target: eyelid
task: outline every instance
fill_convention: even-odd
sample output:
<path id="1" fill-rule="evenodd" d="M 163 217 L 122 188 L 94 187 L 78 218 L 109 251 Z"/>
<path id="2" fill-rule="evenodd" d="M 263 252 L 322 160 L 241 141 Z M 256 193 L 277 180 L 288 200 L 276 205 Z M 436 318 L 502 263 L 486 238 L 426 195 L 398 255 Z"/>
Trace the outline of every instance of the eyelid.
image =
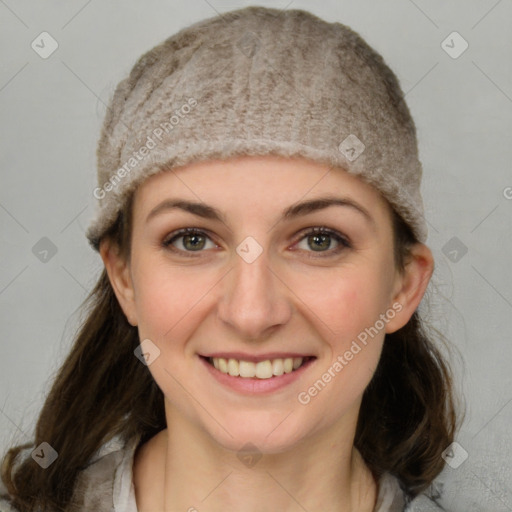
<path id="1" fill-rule="evenodd" d="M 188 227 L 186 228 L 182 228 L 174 231 L 164 238 L 162 242 L 162 246 L 166 249 L 178 254 L 187 257 L 196 257 L 200 255 L 205 250 L 197 251 L 184 251 L 173 246 L 172 242 L 187 235 L 197 235 L 204 236 L 210 240 L 216 245 L 219 246 L 215 241 L 213 236 L 208 230 L 201 228 Z"/>
<path id="2" fill-rule="evenodd" d="M 324 251 L 304 251 L 308 253 L 319 254 L 315 256 L 311 254 L 307 257 L 318 258 L 327 257 L 336 255 L 344 250 L 352 248 L 352 242 L 347 236 L 334 229 L 323 226 L 314 226 L 305 228 L 298 233 L 292 246 L 296 245 L 308 236 L 316 234 L 326 234 L 335 239 L 338 243 L 338 247 Z M 207 229 L 188 227 L 174 231 L 164 238 L 162 245 L 165 248 L 179 254 L 191 257 L 199 256 L 205 250 L 195 251 L 184 251 L 173 246 L 172 242 L 188 234 L 204 236 L 209 239 L 218 246 L 212 234 Z"/>
<path id="3" fill-rule="evenodd" d="M 298 240 L 301 240 L 304 236 L 317 233 L 326 233 L 333 236 L 337 237 L 343 240 L 347 244 L 351 245 L 351 241 L 349 237 L 335 229 L 324 226 L 311 226 L 313 227 L 305 228 L 299 232 L 297 236 Z"/>
<path id="4" fill-rule="evenodd" d="M 297 244 L 307 237 L 316 234 L 326 234 L 337 241 L 338 247 L 324 251 L 304 251 L 310 254 L 306 257 L 317 258 L 326 258 L 336 256 L 342 252 L 353 247 L 350 239 L 345 235 L 334 229 L 323 226 L 316 226 L 307 228 L 298 233 L 296 241 L 293 245 Z"/>

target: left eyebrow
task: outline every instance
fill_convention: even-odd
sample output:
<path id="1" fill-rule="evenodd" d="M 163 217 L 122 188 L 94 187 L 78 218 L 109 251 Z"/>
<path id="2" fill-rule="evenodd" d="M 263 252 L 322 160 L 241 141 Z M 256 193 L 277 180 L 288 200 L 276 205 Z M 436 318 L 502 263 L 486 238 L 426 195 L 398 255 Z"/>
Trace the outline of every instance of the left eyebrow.
<path id="1" fill-rule="evenodd" d="M 349 207 L 358 212 L 375 228 L 376 224 L 374 219 L 364 207 L 358 203 L 347 197 L 338 197 L 326 196 L 295 204 L 285 209 L 282 215 L 282 219 L 285 220 L 304 215 L 333 206 Z"/>
<path id="2" fill-rule="evenodd" d="M 360 213 L 374 228 L 376 227 L 375 220 L 363 206 L 349 198 L 345 197 L 334 197 L 328 196 L 313 199 L 295 204 L 287 208 L 282 212 L 280 220 L 289 220 L 296 217 L 302 216 L 334 206 L 348 207 Z M 179 209 L 193 214 L 200 217 L 220 221 L 227 225 L 225 217 L 220 211 L 213 207 L 205 204 L 179 199 L 167 199 L 153 208 L 146 218 L 146 222 L 157 215 L 166 211 L 174 209 Z"/>
<path id="3" fill-rule="evenodd" d="M 226 224 L 225 219 L 221 212 L 214 207 L 201 203 L 193 202 L 185 200 L 181 200 L 167 199 L 159 204 L 154 208 L 151 211 L 146 218 L 146 222 L 157 215 L 169 210 L 178 209 L 188 212 L 200 217 L 220 221 Z"/>

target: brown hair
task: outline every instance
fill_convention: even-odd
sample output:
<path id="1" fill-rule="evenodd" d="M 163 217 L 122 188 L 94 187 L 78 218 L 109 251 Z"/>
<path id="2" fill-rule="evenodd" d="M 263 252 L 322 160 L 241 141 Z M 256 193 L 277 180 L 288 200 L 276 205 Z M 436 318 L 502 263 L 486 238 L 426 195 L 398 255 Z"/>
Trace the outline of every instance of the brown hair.
<path id="1" fill-rule="evenodd" d="M 139 434 L 142 444 L 166 427 L 163 393 L 157 385 L 147 367 L 133 355 L 139 344 L 138 330 L 128 323 L 111 286 L 107 273 L 104 268 L 98 281 L 84 302 L 83 309 L 86 313 L 71 350 L 58 372 L 38 418 L 35 431 L 35 442 L 11 447 L 3 457 L 1 476 L 9 494 L 6 498 L 21 512 L 68 510 L 78 475 L 102 444 L 119 435 L 124 442 Z M 386 337 L 380 361 L 374 375 L 363 396 L 355 438 L 355 445 L 376 477 L 387 471 L 398 478 L 409 499 L 426 489 L 443 468 L 444 462 L 441 453 L 453 440 L 458 426 L 452 379 L 449 366 L 424 329 L 417 310 L 405 326 Z M 390 208 L 393 218 L 395 263 L 398 269 L 404 270 L 411 245 L 417 242 L 407 224 Z M 122 256 L 130 259 L 132 195 L 107 235 L 119 248 Z M 29 457 L 21 462 L 16 459 L 24 448 L 37 446 L 46 440 L 58 453 L 58 458 L 44 471 Z"/>

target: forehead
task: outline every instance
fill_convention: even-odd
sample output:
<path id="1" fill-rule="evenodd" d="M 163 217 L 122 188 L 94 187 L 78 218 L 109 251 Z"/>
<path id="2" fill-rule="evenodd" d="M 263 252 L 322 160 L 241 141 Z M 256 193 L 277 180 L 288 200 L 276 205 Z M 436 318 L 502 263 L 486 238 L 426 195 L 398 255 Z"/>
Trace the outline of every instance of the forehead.
<path id="1" fill-rule="evenodd" d="M 198 201 L 222 201 L 229 199 L 231 203 L 238 201 L 247 204 L 258 202 L 267 208 L 291 203 L 327 193 L 351 197 L 371 208 L 383 211 L 388 209 L 388 204 L 377 189 L 358 176 L 351 174 L 344 170 L 301 158 L 287 158 L 271 155 L 263 156 L 242 156 L 223 161 L 217 160 L 197 162 L 181 167 L 160 172 L 152 176 L 139 185 L 135 193 L 135 200 L 140 209 L 146 210 L 153 204 L 169 194 L 181 196 Z"/>
<path id="2" fill-rule="evenodd" d="M 165 170 L 146 179 L 135 192 L 132 208 L 134 228 L 140 230 L 154 222 L 163 226 L 168 212 L 188 212 L 214 222 L 220 222 L 230 229 L 246 229 L 250 223 L 251 229 L 270 230 L 288 222 L 300 222 L 304 215 L 321 212 L 325 222 L 341 222 L 343 227 L 352 227 L 355 233 L 363 233 L 379 240 L 379 244 L 389 244 L 393 237 L 392 207 L 377 189 L 359 177 L 341 169 L 299 158 L 286 158 L 267 155 L 263 157 L 244 156 L 223 161 L 217 160 L 204 161 L 169 170 Z M 368 214 L 359 213 L 355 207 L 341 207 L 303 204 L 332 198 L 355 203 Z M 152 221 L 155 217 L 163 220 Z"/>

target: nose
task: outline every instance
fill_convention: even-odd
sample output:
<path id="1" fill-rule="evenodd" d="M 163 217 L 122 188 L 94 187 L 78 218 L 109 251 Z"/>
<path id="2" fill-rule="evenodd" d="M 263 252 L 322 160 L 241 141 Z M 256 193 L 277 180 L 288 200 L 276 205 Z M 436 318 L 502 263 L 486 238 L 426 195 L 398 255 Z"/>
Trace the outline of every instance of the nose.
<path id="1" fill-rule="evenodd" d="M 234 330 L 237 337 L 249 340 L 260 340 L 267 337 L 281 326 L 288 322 L 292 314 L 292 305 L 290 299 L 290 292 L 276 270 L 271 268 L 265 251 L 256 260 L 249 263 L 235 253 L 234 259 L 234 266 L 222 281 L 221 295 L 218 305 L 218 315 L 221 321 Z"/>

